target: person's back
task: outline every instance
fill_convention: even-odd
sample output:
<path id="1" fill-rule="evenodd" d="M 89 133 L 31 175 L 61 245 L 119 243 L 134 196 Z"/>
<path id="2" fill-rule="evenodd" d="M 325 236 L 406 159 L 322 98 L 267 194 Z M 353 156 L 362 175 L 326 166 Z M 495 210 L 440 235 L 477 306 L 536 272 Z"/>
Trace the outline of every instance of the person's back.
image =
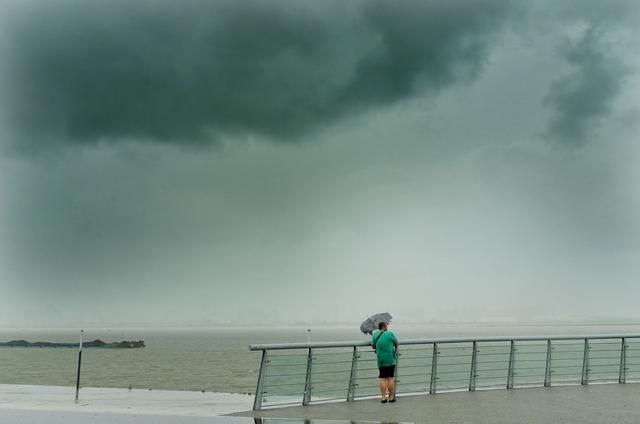
<path id="1" fill-rule="evenodd" d="M 373 334 L 372 345 L 376 352 L 377 362 L 377 367 L 384 367 L 396 365 L 396 361 L 395 348 L 398 343 L 397 339 L 393 333 L 393 332 L 387 330 L 385 331 L 377 331 Z"/>
<path id="2" fill-rule="evenodd" d="M 396 349 L 398 344 L 398 340 L 392 332 L 387 330 L 387 324 L 383 322 L 379 324 L 379 331 L 373 333 L 371 345 L 376 352 L 377 364 L 379 369 L 380 389 L 383 404 L 387 402 L 387 391 L 389 394 L 389 402 L 395 402 L 395 386 L 394 377 L 396 362 Z"/>

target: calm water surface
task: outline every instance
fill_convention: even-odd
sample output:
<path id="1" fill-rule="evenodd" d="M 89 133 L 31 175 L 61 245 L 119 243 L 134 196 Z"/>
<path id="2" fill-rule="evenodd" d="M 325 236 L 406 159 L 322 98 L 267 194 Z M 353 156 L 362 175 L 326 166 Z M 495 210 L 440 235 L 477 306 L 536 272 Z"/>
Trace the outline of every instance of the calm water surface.
<path id="1" fill-rule="evenodd" d="M 83 353 L 82 386 L 184 390 L 202 390 L 218 392 L 249 393 L 254 391 L 261 354 L 248 351 L 248 345 L 254 343 L 307 342 L 306 328 L 285 328 L 233 328 L 161 329 L 153 328 L 121 329 L 90 329 L 85 331 L 85 340 L 101 339 L 107 341 L 143 339 L 148 347 L 141 349 L 88 349 Z M 0 384 L 26 384 L 75 386 L 77 355 L 76 349 L 0 348 Z M 640 324 L 626 325 L 458 325 L 439 325 L 409 326 L 395 325 L 393 329 L 399 339 L 440 337 L 597 334 L 640 333 Z M 18 339 L 66 342 L 77 341 L 78 331 L 74 329 L 0 329 L 0 341 Z M 366 340 L 355 324 L 353 328 L 312 328 L 312 341 L 341 341 Z"/>

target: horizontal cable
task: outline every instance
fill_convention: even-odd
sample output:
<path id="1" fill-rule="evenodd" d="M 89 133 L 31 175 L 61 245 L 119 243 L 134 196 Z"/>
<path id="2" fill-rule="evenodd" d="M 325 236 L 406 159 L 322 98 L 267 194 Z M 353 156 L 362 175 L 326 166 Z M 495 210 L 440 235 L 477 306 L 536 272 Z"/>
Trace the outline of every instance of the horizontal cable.
<path id="1" fill-rule="evenodd" d="M 419 388 L 423 390 L 424 391 L 428 391 L 429 389 L 426 385 L 412 384 L 407 384 L 403 383 L 402 385 L 397 383 L 396 387 L 397 387 L 399 391 L 400 389 L 407 390 L 415 390 L 415 388 Z"/>
<path id="2" fill-rule="evenodd" d="M 319 399 L 311 399 L 310 403 L 316 403 L 333 402 L 339 400 L 344 400 L 345 398 L 345 396 L 342 396 L 338 397 L 330 397 L 324 398 L 326 397 L 322 397 Z"/>
<path id="3" fill-rule="evenodd" d="M 346 395 L 347 389 L 346 387 L 342 389 L 324 388 L 319 389 L 321 390 L 313 390 L 313 385 L 312 388 L 312 395 L 314 394 L 329 393 L 333 393 L 333 394 L 345 392 Z"/>
<path id="4" fill-rule="evenodd" d="M 362 398 L 367 397 L 378 396 L 380 395 L 379 391 L 368 391 L 363 393 L 359 392 L 356 391 L 354 397 L 359 399 Z"/>
<path id="5" fill-rule="evenodd" d="M 407 357 L 404 355 L 402 355 L 403 362 L 404 361 L 408 360 L 421 359 L 432 359 L 432 355 L 426 356 Z"/>
<path id="6" fill-rule="evenodd" d="M 517 341 L 514 343 L 516 347 L 524 346 L 541 347 L 546 346 L 546 340 L 544 340 L 537 343 L 529 343 L 517 342 Z"/>
<path id="7" fill-rule="evenodd" d="M 305 363 L 286 364 L 278 364 L 268 363 L 267 362 L 266 367 L 277 367 L 300 366 L 306 366 L 307 364 L 307 362 L 303 362 Z"/>
<path id="8" fill-rule="evenodd" d="M 265 395 L 276 396 L 287 397 L 291 396 L 291 397 L 295 396 L 299 396 L 304 394 L 304 391 L 291 393 L 277 393 L 264 391 L 263 393 L 263 397 Z"/>
<path id="9" fill-rule="evenodd" d="M 283 357 L 295 357 L 304 356 L 308 355 L 308 349 L 304 350 L 297 353 L 279 353 L 281 352 L 275 353 L 271 353 L 271 351 L 268 352 L 270 352 L 268 357 L 269 359 Z"/>
<path id="10" fill-rule="evenodd" d="M 515 371 L 528 370 L 543 370 L 546 368 L 543 366 L 540 366 L 536 367 L 515 367 L 514 369 Z"/>
<path id="11" fill-rule="evenodd" d="M 341 361 L 323 362 L 314 361 L 314 364 L 322 365 L 339 364 L 348 363 L 352 363 L 352 362 L 351 358 L 350 360 Z"/>
<path id="12" fill-rule="evenodd" d="M 285 383 L 271 383 L 265 382 L 265 387 L 269 388 L 272 387 L 294 386 L 298 386 L 300 385 L 304 386 L 305 382 Z"/>
<path id="13" fill-rule="evenodd" d="M 349 379 L 334 379 L 330 380 L 320 380 L 316 381 L 312 380 L 312 386 L 317 384 L 336 383 L 343 383 L 347 385 L 348 385 L 349 381 Z"/>
<path id="14" fill-rule="evenodd" d="M 469 381 L 468 377 L 464 379 L 454 379 L 440 380 L 438 383 L 441 385 L 446 385 L 447 383 L 451 383 L 465 381 Z"/>
<path id="15" fill-rule="evenodd" d="M 320 403 L 329 402 L 333 402 L 339 400 L 345 400 L 345 398 L 346 394 L 338 397 L 322 397 L 318 399 L 311 399 L 311 403 L 316 403 L 316 404 Z"/>
<path id="16" fill-rule="evenodd" d="M 472 353 L 472 352 L 460 354 L 442 354 L 439 352 L 438 351 L 438 356 L 442 358 L 459 357 L 471 357 Z"/>
<path id="17" fill-rule="evenodd" d="M 465 342 L 465 344 L 460 346 L 445 346 L 439 345 L 438 348 L 444 350 L 463 349 L 472 349 L 472 341 L 467 341 L 469 342 Z"/>
<path id="18" fill-rule="evenodd" d="M 471 371 L 469 370 L 464 370 L 462 371 L 438 371 L 436 375 L 443 375 L 443 374 L 447 375 L 452 374 L 459 374 L 464 373 L 462 374 L 467 374 Z"/>
<path id="19" fill-rule="evenodd" d="M 431 368 L 431 364 L 427 364 L 409 365 L 402 364 L 401 369 L 412 368 Z M 399 368 L 401 367 L 399 366 L 398 366 Z"/>
<path id="20" fill-rule="evenodd" d="M 430 374 L 416 373 L 414 374 L 398 374 L 398 378 L 406 379 L 412 377 L 421 377 L 421 379 L 428 379 L 430 378 Z"/>
<path id="21" fill-rule="evenodd" d="M 324 374 L 343 373 L 350 373 L 351 370 L 349 369 L 343 369 L 339 370 L 328 370 L 318 371 L 314 370 L 312 371 L 312 375 L 320 374 Z"/>
<path id="22" fill-rule="evenodd" d="M 299 376 L 306 375 L 306 372 L 302 372 L 300 373 L 296 373 L 278 374 L 272 374 L 266 373 L 265 375 L 269 378 L 285 377 L 290 376 Z"/>

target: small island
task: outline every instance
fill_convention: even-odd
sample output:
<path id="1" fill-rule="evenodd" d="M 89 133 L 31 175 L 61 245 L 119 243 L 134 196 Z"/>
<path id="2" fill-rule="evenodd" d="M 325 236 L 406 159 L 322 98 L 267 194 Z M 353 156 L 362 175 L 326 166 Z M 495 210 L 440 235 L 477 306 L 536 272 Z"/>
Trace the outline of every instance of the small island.
<path id="1" fill-rule="evenodd" d="M 0 347 L 11 348 L 78 348 L 78 343 L 68 343 L 46 342 L 41 341 L 31 342 L 24 340 L 13 340 L 8 342 L 0 342 Z M 131 341 L 110 342 L 110 344 L 99 339 L 96 339 L 92 341 L 83 342 L 83 348 L 110 348 L 117 349 L 140 348 L 146 347 L 143 340 Z"/>

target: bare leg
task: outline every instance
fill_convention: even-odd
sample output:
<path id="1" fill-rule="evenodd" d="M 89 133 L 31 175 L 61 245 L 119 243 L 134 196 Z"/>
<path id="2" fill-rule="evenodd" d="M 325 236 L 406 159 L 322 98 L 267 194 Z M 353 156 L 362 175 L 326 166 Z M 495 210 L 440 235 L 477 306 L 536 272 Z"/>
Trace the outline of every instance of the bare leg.
<path id="1" fill-rule="evenodd" d="M 388 377 L 390 378 L 386 378 L 386 385 L 388 388 L 390 401 L 395 399 L 395 382 L 393 377 Z"/>
<path id="2" fill-rule="evenodd" d="M 387 387 L 387 379 L 385 378 L 380 378 L 380 387 L 381 399 L 384 400 L 388 397 L 386 397 Z"/>

